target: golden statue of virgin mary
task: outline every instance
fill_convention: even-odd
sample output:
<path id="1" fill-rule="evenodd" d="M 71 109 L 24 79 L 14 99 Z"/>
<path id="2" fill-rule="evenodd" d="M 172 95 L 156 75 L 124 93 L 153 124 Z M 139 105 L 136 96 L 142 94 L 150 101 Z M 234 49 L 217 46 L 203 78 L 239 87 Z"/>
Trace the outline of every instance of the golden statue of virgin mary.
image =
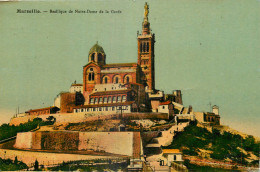
<path id="1" fill-rule="evenodd" d="M 144 8 L 144 17 L 147 18 L 148 17 L 149 9 L 147 2 L 146 1 Z"/>

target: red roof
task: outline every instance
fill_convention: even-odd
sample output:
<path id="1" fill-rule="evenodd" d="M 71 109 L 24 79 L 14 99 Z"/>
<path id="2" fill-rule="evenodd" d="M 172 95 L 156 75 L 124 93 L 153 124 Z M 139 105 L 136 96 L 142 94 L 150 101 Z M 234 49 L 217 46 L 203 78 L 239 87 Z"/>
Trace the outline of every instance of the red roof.
<path id="1" fill-rule="evenodd" d="M 96 104 L 84 105 L 80 106 L 76 106 L 72 109 L 84 108 L 88 108 L 99 107 L 104 107 L 115 106 L 119 106 L 130 105 L 134 103 L 134 101 L 127 101 L 129 102 L 114 103 L 100 104 Z"/>
<path id="2" fill-rule="evenodd" d="M 126 89 L 124 90 L 120 90 L 108 91 L 96 92 L 89 95 L 91 96 L 101 96 L 105 95 L 120 94 L 125 94 L 131 91 L 131 89 Z"/>
<path id="3" fill-rule="evenodd" d="M 107 64 L 103 66 L 104 68 L 115 67 L 132 67 L 137 65 L 137 63 L 116 63 L 112 64 Z"/>
<path id="4" fill-rule="evenodd" d="M 171 101 L 164 101 L 166 102 L 161 102 L 160 105 L 168 105 L 172 103 Z"/>
<path id="5" fill-rule="evenodd" d="M 71 84 L 71 86 L 83 86 L 83 84 Z"/>
<path id="6" fill-rule="evenodd" d="M 181 154 L 181 151 L 178 149 L 163 149 L 163 154 Z"/>

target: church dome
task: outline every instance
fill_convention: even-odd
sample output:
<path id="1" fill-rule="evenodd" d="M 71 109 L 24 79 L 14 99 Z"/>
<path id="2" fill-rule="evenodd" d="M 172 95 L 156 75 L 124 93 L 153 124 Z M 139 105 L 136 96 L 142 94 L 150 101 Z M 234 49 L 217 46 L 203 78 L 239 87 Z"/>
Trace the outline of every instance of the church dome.
<path id="1" fill-rule="evenodd" d="M 104 51 L 103 49 L 100 45 L 99 46 L 97 42 L 91 49 L 90 48 L 89 54 L 96 53 L 103 53 L 104 55 Z"/>

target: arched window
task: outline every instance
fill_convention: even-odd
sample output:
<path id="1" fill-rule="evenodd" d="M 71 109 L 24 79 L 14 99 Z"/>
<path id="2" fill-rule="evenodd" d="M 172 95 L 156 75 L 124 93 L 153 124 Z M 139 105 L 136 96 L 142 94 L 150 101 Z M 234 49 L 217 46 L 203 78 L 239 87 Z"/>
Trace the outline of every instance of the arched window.
<path id="1" fill-rule="evenodd" d="M 90 68 L 90 72 L 88 74 L 88 80 L 90 81 L 94 81 L 95 77 L 94 71 L 93 68 Z"/>
<path id="2" fill-rule="evenodd" d="M 111 103 L 111 97 L 108 97 L 108 103 Z"/>
<path id="3" fill-rule="evenodd" d="M 147 42 L 146 45 L 146 52 L 149 52 L 149 42 Z"/>
<path id="4" fill-rule="evenodd" d="M 125 81 L 123 80 L 122 82 L 121 77 L 120 75 L 115 75 L 114 77 L 113 75 L 112 83 L 117 84 L 123 82 Z M 108 80 L 109 82 L 109 77 Z M 123 77 L 123 79 L 124 79 L 124 78 Z M 113 89 L 113 88 L 112 87 L 112 89 Z M 115 88 L 114 87 L 114 89 L 115 89 Z"/>
<path id="5" fill-rule="evenodd" d="M 116 103 L 116 96 L 113 96 L 112 101 L 112 103 Z"/>
<path id="6" fill-rule="evenodd" d="M 122 97 L 122 102 L 125 102 L 126 100 L 126 96 L 124 94 Z"/>
<path id="7" fill-rule="evenodd" d="M 94 61 L 95 55 L 95 54 L 94 52 L 91 56 L 91 61 Z"/>
<path id="8" fill-rule="evenodd" d="M 125 74 L 123 81 L 124 83 L 128 83 L 132 82 L 132 76 L 128 74 L 126 76 Z"/>
<path id="9" fill-rule="evenodd" d="M 146 52 L 146 43 L 143 43 L 143 52 Z"/>
<path id="10" fill-rule="evenodd" d="M 102 61 L 103 56 L 102 55 L 100 52 L 98 55 L 98 62 Z"/>

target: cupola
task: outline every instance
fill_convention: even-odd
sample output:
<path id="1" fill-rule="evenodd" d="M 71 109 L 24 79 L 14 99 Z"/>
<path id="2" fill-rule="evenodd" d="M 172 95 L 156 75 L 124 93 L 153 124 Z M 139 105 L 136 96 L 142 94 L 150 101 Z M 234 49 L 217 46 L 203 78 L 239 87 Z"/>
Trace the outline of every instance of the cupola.
<path id="1" fill-rule="evenodd" d="M 98 46 L 98 42 L 90 49 L 89 54 L 89 62 L 93 62 L 103 65 L 107 62 L 105 62 L 106 60 L 106 55 L 103 49 L 99 44 Z"/>

